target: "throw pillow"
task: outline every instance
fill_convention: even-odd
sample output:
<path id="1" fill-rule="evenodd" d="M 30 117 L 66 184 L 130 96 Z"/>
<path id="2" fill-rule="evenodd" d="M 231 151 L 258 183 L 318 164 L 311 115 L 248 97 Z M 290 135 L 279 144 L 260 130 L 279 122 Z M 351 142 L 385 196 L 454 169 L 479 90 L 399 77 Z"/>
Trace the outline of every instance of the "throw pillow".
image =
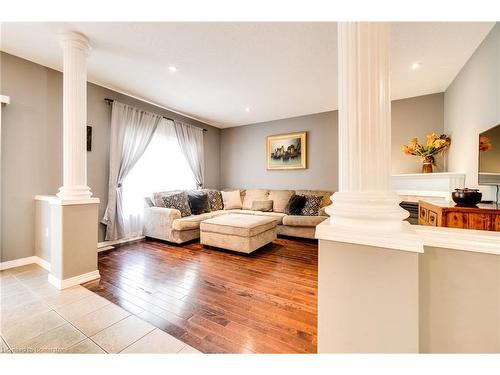
<path id="1" fill-rule="evenodd" d="M 210 212 L 210 207 L 208 198 L 208 194 L 202 191 L 190 191 L 187 196 L 189 205 L 191 212 L 191 214 L 195 215 L 199 215 L 205 213 Z"/>
<path id="2" fill-rule="evenodd" d="M 247 189 L 243 198 L 242 204 L 242 208 L 245 209 L 250 210 L 252 206 L 252 202 L 257 200 L 258 201 L 262 201 L 267 200 L 268 196 L 268 190 L 264 189 Z"/>
<path id="3" fill-rule="evenodd" d="M 285 209 L 284 213 L 288 215 L 301 215 L 301 213 L 306 203 L 306 197 L 302 195 L 293 195 L 290 199 Z"/>
<path id="4" fill-rule="evenodd" d="M 168 195 L 163 197 L 164 206 L 167 208 L 178 209 L 181 213 L 181 217 L 191 216 L 191 212 L 186 193 L 184 192 Z"/>
<path id="5" fill-rule="evenodd" d="M 223 203 L 221 193 L 221 191 L 209 189 L 211 190 L 206 190 L 208 197 L 211 212 L 212 211 L 223 210 Z"/>
<path id="6" fill-rule="evenodd" d="M 242 207 L 240 192 L 239 190 L 234 190 L 236 191 L 231 191 L 227 192 L 223 191 L 221 192 L 224 208 L 224 210 L 237 209 L 241 209 Z"/>
<path id="7" fill-rule="evenodd" d="M 306 200 L 305 204 L 301 211 L 300 215 L 307 216 L 316 216 L 318 215 L 322 199 L 322 197 L 320 196 L 311 195 L 307 195 L 305 196 L 304 196 Z"/>
<path id="8" fill-rule="evenodd" d="M 273 205 L 273 201 L 271 200 L 254 200 L 250 209 L 253 211 L 257 211 L 266 212 L 272 211 Z"/>
<path id="9" fill-rule="evenodd" d="M 268 199 L 273 201 L 273 211 L 276 212 L 284 212 L 286 206 L 290 198 L 294 195 L 294 191 L 286 190 L 271 190 L 269 193 Z"/>
<path id="10" fill-rule="evenodd" d="M 153 200 L 154 206 L 159 207 L 165 207 L 163 200 L 163 197 L 183 192 L 179 190 L 171 190 L 173 191 L 154 192 L 153 195 Z"/>

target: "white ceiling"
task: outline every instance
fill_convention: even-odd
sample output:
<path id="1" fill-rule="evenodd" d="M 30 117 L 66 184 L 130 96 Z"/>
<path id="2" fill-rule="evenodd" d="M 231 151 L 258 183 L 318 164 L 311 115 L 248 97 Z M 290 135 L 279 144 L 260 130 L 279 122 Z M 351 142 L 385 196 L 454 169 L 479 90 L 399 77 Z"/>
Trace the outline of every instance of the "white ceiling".
<path id="1" fill-rule="evenodd" d="M 327 111 L 337 109 L 337 23 L 110 23 L 2 23 L 1 50 L 58 70 L 62 70 L 62 53 L 58 43 L 58 33 L 68 30 L 80 31 L 90 38 L 93 49 L 88 61 L 88 75 L 89 81 L 135 96 L 188 115 L 222 128 Z M 444 91 L 495 23 L 459 22 L 392 23 L 391 40 L 391 87 L 393 100 Z M 414 72 L 409 66 L 416 61 L 421 62 L 421 68 Z M 169 71 L 169 65 L 177 66 L 176 74 Z"/>

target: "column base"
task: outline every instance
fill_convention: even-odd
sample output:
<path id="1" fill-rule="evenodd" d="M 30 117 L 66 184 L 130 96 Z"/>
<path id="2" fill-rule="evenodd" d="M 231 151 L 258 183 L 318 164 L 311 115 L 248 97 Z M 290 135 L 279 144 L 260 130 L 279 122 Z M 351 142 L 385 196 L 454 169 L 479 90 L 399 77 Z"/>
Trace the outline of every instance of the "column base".
<path id="1" fill-rule="evenodd" d="M 326 212 L 330 215 L 330 219 L 322 223 L 316 227 L 316 238 L 320 239 L 365 245 L 408 251 L 423 252 L 423 242 L 409 223 L 403 220 L 409 216 L 408 212 L 399 206 L 400 200 L 398 195 L 392 192 L 338 192 L 333 194 L 332 199 L 333 204 L 326 208 Z"/>
<path id="2" fill-rule="evenodd" d="M 88 186 L 63 186 L 59 188 L 59 192 L 56 194 L 59 199 L 66 200 L 88 199 L 92 197 L 92 192 Z"/>

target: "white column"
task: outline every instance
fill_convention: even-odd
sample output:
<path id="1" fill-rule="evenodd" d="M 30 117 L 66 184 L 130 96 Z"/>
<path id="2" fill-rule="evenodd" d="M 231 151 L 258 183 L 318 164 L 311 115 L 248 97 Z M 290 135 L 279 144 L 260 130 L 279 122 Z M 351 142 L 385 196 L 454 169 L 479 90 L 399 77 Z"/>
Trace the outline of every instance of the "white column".
<path id="1" fill-rule="evenodd" d="M 61 35 L 60 42 L 63 52 L 63 185 L 59 190 L 58 197 L 64 200 L 70 200 L 89 199 L 92 194 L 87 184 L 86 148 L 87 102 L 86 94 L 87 88 L 87 73 L 86 60 L 90 50 L 89 40 L 83 35 L 72 31 Z"/>
<path id="2" fill-rule="evenodd" d="M 408 223 L 403 221 L 408 216 L 408 212 L 399 206 L 400 200 L 397 194 L 390 190 L 391 160 L 390 44 L 390 27 L 387 23 L 339 22 L 338 27 L 339 124 L 339 191 L 332 196 L 332 205 L 326 209 L 331 218 L 330 222 L 318 227 L 317 237 L 337 241 L 409 250 L 421 250 L 422 246 Z"/>

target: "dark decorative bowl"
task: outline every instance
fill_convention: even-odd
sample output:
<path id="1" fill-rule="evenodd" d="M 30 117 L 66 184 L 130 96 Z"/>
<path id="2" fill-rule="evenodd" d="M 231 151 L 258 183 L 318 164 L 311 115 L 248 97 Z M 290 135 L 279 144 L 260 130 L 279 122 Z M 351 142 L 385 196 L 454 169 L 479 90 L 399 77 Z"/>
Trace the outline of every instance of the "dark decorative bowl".
<path id="1" fill-rule="evenodd" d="M 452 194 L 452 198 L 454 202 L 458 205 L 463 206 L 475 206 L 481 201 L 482 197 L 482 193 L 477 189 L 471 189 L 465 188 L 463 189 L 456 189 Z"/>

